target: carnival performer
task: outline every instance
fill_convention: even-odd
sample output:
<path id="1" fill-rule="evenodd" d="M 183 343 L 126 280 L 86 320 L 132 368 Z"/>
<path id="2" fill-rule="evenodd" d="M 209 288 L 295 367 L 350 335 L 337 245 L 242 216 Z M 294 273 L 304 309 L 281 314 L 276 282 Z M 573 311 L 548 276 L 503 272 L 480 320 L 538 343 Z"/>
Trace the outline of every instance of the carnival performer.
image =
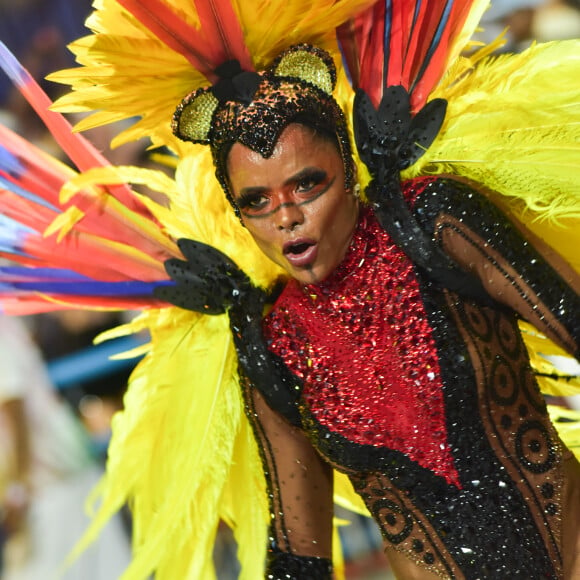
<path id="1" fill-rule="evenodd" d="M 524 338 L 550 350 L 548 338 L 564 352 L 578 358 L 580 286 L 569 246 L 558 247 L 564 258 L 524 225 L 529 207 L 550 212 L 564 220 L 579 210 L 565 161 L 559 180 L 550 178 L 555 161 L 541 156 L 552 146 L 533 145 L 547 172 L 542 183 L 528 163 L 523 170 L 495 165 L 493 143 L 485 143 L 485 164 L 465 144 L 476 144 L 482 126 L 469 107 L 490 120 L 496 112 L 485 89 L 506 71 L 531 68 L 530 83 L 546 73 L 555 54 L 540 50 L 517 61 L 502 60 L 495 69 L 479 56 L 456 62 L 453 76 L 440 81 L 486 3 L 431 2 L 427 7 L 377 2 L 364 13 L 318 9 L 318 16 L 333 14 L 355 98 L 339 105 L 340 92 L 331 41 L 306 17 L 266 56 L 246 50 L 253 32 L 242 7 L 197 3 L 201 33 L 186 38 L 187 10 L 180 15 L 162 2 L 104 2 L 92 22 L 96 37 L 75 47 L 86 71 L 56 75 L 78 91 L 60 107 L 103 105 L 102 121 L 118 117 L 119 100 L 101 103 L 93 87 L 108 75 L 89 66 L 105 63 L 108 42 L 118 54 L 121 34 L 107 36 L 105 23 L 132 16 L 131 43 L 143 47 L 148 33 L 183 55 L 211 84 L 200 83 L 177 107 L 171 127 L 183 144 L 173 142 L 164 127 L 151 131 L 154 145 L 166 140 L 182 158 L 178 184 L 199 189 L 195 203 L 179 197 L 174 186 L 160 180 L 173 204 L 171 210 L 144 203 L 178 243 L 179 256 L 168 239 L 155 255 L 172 280 L 155 283 L 153 307 L 128 329 L 148 328 L 152 335 L 151 352 L 136 371 L 121 414 L 116 420 L 98 525 L 128 499 L 134 508 L 136 555 L 126 577 L 212 578 L 208 555 L 219 516 L 232 525 L 240 545 L 239 554 L 247 579 L 264 575 L 262 559 L 251 549 L 261 542 L 267 547 L 266 578 L 323 579 L 333 577 L 333 497 L 345 493 L 346 478 L 380 528 L 389 560 L 397 578 L 539 578 L 570 579 L 580 574 L 580 465 L 554 427 L 539 389 Z M 518 130 L 541 134 L 547 144 L 556 134 L 574 152 L 572 133 L 560 126 L 571 97 L 564 86 L 549 119 L 528 110 L 495 129 L 518 151 Z M 207 144 L 224 198 L 218 196 L 201 161 Z M 211 24 L 228 49 L 202 51 Z M 131 138 L 153 127 L 155 116 L 146 113 Z M 564 237 L 530 225 L 553 243 Z M 503 107 L 520 101 L 498 90 Z M 114 67 L 106 89 L 112 93 L 119 69 Z M 116 180 L 143 174 L 121 170 Z M 281 4 L 263 3 L 279 17 Z M 119 184 L 108 172 L 94 177 Z M 467 89 L 480 81 L 478 98 Z M 522 335 L 523 320 L 536 328 Z M 352 113 L 356 149 L 350 142 Z"/>
<path id="2" fill-rule="evenodd" d="M 242 372 L 246 378 L 246 402 L 267 473 L 272 519 L 269 577 L 331 578 L 332 510 L 331 466 L 346 473 L 382 530 L 389 559 L 398 578 L 574 577 L 579 571 L 580 464 L 558 439 L 537 387 L 517 324 L 518 316 L 530 322 L 572 354 L 577 356 L 580 333 L 578 280 L 570 267 L 553 268 L 507 219 L 471 186 L 445 177 L 419 178 L 399 185 L 399 168 L 413 152 L 394 154 L 389 132 L 398 118 L 386 119 L 384 136 L 379 118 L 361 119 L 358 148 L 375 178 L 366 190 L 372 207 L 359 208 L 345 123 L 339 108 L 324 91 L 276 72 L 257 79 L 249 100 L 233 85 L 214 114 L 210 143 L 219 181 L 259 248 L 287 273 L 289 281 L 262 323 L 266 297 L 226 258 L 194 242 L 180 242 L 187 261 L 172 260 L 166 265 L 178 288 L 160 288 L 156 295 L 183 308 L 216 310 L 227 305 Z M 178 134 L 188 139 L 188 124 L 179 125 L 185 111 L 203 92 L 199 91 L 178 110 L 175 126 Z M 279 69 L 302 52 L 326 60 L 314 49 L 298 46 L 281 56 Z M 397 90 L 384 98 L 385 108 L 405 102 L 405 91 Z M 414 142 L 430 129 L 427 122 L 415 129 Z M 207 284 L 208 268 L 220 273 Z"/>

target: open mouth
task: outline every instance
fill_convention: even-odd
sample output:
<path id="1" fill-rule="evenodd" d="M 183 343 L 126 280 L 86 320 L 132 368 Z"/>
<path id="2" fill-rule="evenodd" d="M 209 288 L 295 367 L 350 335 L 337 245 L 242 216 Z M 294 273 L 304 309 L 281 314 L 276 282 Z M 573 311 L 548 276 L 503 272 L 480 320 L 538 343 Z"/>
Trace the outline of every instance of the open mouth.
<path id="1" fill-rule="evenodd" d="M 313 244 L 305 242 L 300 242 L 302 243 L 292 244 L 285 248 L 285 254 L 291 254 L 296 255 L 301 254 L 307 250 L 307 249 L 313 245 Z"/>
<path id="2" fill-rule="evenodd" d="M 285 257 L 289 263 L 296 267 L 304 267 L 313 263 L 316 258 L 318 250 L 316 242 L 308 239 L 302 239 L 287 243 L 284 245 L 283 252 Z"/>

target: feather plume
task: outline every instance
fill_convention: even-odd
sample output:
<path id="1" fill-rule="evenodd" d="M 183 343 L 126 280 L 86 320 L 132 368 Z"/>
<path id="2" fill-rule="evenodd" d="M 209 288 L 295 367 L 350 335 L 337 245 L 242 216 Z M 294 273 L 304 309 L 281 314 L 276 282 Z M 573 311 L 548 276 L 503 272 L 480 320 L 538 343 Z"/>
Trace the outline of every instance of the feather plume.
<path id="1" fill-rule="evenodd" d="M 19 90 L 40 117 L 63 150 L 81 171 L 94 167 L 108 165 L 104 157 L 83 137 L 73 133 L 71 125 L 60 115 L 49 110 L 52 103 L 48 97 L 32 77 L 13 56 L 4 44 L 0 41 L 0 66 Z M 111 193 L 126 205 L 134 211 L 145 211 L 141 204 L 134 197 L 127 186 L 120 186 L 113 189 Z"/>
<path id="2" fill-rule="evenodd" d="M 199 16 L 200 28 L 196 29 L 175 13 L 170 7 L 160 0 L 149 0 L 145 2 L 134 0 L 120 0 L 118 2 L 171 49 L 185 57 L 195 69 L 201 73 L 211 82 L 216 82 L 215 68 L 227 60 L 237 59 L 247 71 L 251 69 L 251 62 L 239 23 L 233 8 L 229 2 L 217 2 L 210 0 L 198 0 L 194 2 Z"/>
<path id="3" fill-rule="evenodd" d="M 2 257 L 20 265 L 0 272 L 0 298 L 5 312 L 20 313 L 77 307 L 117 309 L 137 308 L 159 305 L 152 297 L 152 285 L 168 280 L 162 264 L 166 258 L 179 255 L 176 245 L 160 228 L 154 216 L 155 206 L 151 200 L 143 201 L 126 185 L 130 179 L 166 190 L 174 188 L 173 181 L 156 171 L 133 168 L 113 169 L 89 142 L 77 136 L 69 137 L 71 128 L 58 113 L 44 113 L 43 118 L 51 130 L 61 136 L 61 141 L 80 165 L 91 168 L 81 175 L 0 125 L 0 249 Z M 42 109 L 48 99 L 27 73 L 4 47 L 0 46 L 0 61 L 36 108 Z"/>
<path id="4" fill-rule="evenodd" d="M 231 465 L 240 465 L 236 475 L 245 472 L 244 478 L 229 483 L 254 504 L 264 502 L 264 482 L 257 491 L 255 484 L 262 479 L 259 457 L 247 425 L 242 429 L 243 408 L 237 386 L 235 354 L 229 335 L 227 316 L 204 317 L 175 309 L 145 312 L 136 322 L 136 328 L 145 327 L 154 329 L 151 351 L 134 374 L 123 413 L 115 418 L 113 425 L 114 434 L 104 495 L 93 526 L 82 543 L 89 541 L 111 514 L 128 500 L 133 507 L 135 538 L 135 558 L 122 578 L 127 579 L 143 578 L 155 570 L 159 578 L 215 578 L 205 554 L 210 553 L 220 516 L 223 512 L 222 502 L 224 482 L 229 481 Z M 180 380 L 184 376 L 203 377 L 209 388 L 198 389 L 193 382 Z M 254 578 L 263 575 L 263 559 L 255 559 L 253 565 Z M 265 524 L 258 537 L 257 553 L 265 551 Z M 190 399 L 191 388 L 195 389 L 195 405 L 184 405 L 182 401 Z M 261 525 L 265 523 L 267 511 L 262 503 Z M 132 459 L 126 456 L 125 448 L 133 449 Z M 190 507 L 176 512 L 175 504 Z M 167 545 L 173 546 L 170 552 L 162 548 Z M 183 456 L 191 459 L 183 464 Z"/>
<path id="5" fill-rule="evenodd" d="M 74 91 L 58 100 L 52 109 L 64 112 L 97 111 L 75 127 L 80 130 L 124 119 L 141 119 L 114 140 L 114 145 L 143 137 L 150 138 L 155 146 L 165 145 L 178 150 L 183 147 L 171 133 L 170 123 L 174 110 L 185 95 L 214 79 L 211 74 L 221 59 L 234 55 L 247 68 L 264 69 L 285 48 L 299 42 L 311 42 L 338 54 L 333 28 L 369 5 L 375 0 L 350 0 L 344 3 L 333 0 L 289 0 L 285 2 L 259 2 L 202 0 L 176 0 L 170 4 L 157 0 L 138 1 L 126 0 L 122 2 L 126 9 L 114 0 L 101 0 L 86 24 L 95 32 L 92 36 L 74 42 L 70 46 L 82 68 L 63 71 L 50 75 L 48 79 L 71 85 Z M 205 67 L 196 68 L 188 59 L 201 53 L 214 60 Z M 184 54 L 187 41 L 193 52 Z M 170 41 L 173 32 L 175 41 Z"/>
<path id="6" fill-rule="evenodd" d="M 133 374 L 123 413 L 115 417 L 107 476 L 98 491 L 100 504 L 94 524 L 82 544 L 88 542 L 109 517 L 128 501 L 135 514 L 135 560 L 123 578 L 144 578 L 153 573 L 159 578 L 213 578 L 211 546 L 220 517 L 233 525 L 238 541 L 243 580 L 263 577 L 266 515 L 264 483 L 258 454 L 240 397 L 233 349 L 226 317 L 204 317 L 172 308 L 150 308 L 119 333 L 149 330 L 152 340 L 148 354 Z M 281 272 L 262 255 L 234 217 L 215 180 L 209 152 L 196 145 L 179 143 L 170 133 L 169 121 L 177 103 L 192 90 L 206 85 L 209 77 L 193 67 L 190 58 L 162 37 L 174 30 L 183 37 L 186 25 L 192 32 L 190 38 L 203 39 L 199 30 L 219 27 L 209 40 L 219 42 L 220 9 L 235 11 L 255 68 L 266 68 L 281 50 L 296 42 L 311 42 L 338 54 L 333 29 L 370 5 L 370 1 L 305 0 L 205 3 L 206 15 L 195 9 L 192 0 L 176 0 L 164 3 L 144 1 L 139 4 L 169 18 L 156 33 L 114 0 L 97 0 L 88 24 L 95 34 L 71 45 L 81 67 L 53 75 L 52 79 L 72 85 L 74 92 L 58 101 L 58 110 L 97 111 L 77 127 L 83 128 L 135 117 L 142 118 L 115 140 L 115 144 L 148 135 L 155 145 L 169 145 L 180 157 L 174 183 L 158 181 L 171 201 L 169 209 L 141 200 L 156 218 L 149 226 L 159 228 L 163 238 L 187 237 L 203 241 L 229 254 L 259 285 L 269 286 Z M 416 94 L 464 98 L 450 112 L 444 129 L 447 140 L 439 140 L 414 170 L 423 175 L 444 167 L 452 173 L 478 164 L 482 138 L 464 123 L 482 112 L 495 121 L 492 111 L 510 102 L 508 96 L 493 103 L 493 94 L 507 92 L 498 79 L 515 71 L 497 59 L 473 75 L 474 60 L 456 59 L 485 2 L 473 1 L 468 15 L 456 1 L 443 28 L 437 26 L 443 15 L 423 10 L 430 3 L 416 2 L 410 11 L 400 2 L 392 16 L 400 38 L 413 38 L 413 44 L 401 43 L 384 73 L 384 61 L 380 59 L 381 83 L 396 70 L 411 83 Z M 490 165 L 495 183 L 506 182 L 515 199 L 523 193 L 514 184 L 525 179 L 533 167 L 532 160 L 517 170 L 499 161 Z M 373 41 L 349 46 L 353 62 L 373 62 L 373 46 L 383 40 L 368 18 L 360 29 Z M 79 231 L 91 210 L 73 206 L 73 212 L 60 219 Z M 64 194 L 80 201 L 80 192 L 91 188 L 87 177 L 75 178 Z M 145 175 L 119 172 L 118 177 L 96 172 L 89 176 L 108 184 L 111 178 L 139 182 Z M 110 206 L 106 188 L 90 192 L 92 203 L 104 196 L 103 208 Z M 508 149 L 508 115 L 514 116 L 514 104 L 506 115 L 502 147 Z M 78 297 L 96 307 L 104 303 L 104 298 Z M 341 102 L 347 110 L 352 93 L 340 91 Z M 477 84 L 488 74 L 491 79 L 479 95 Z M 571 182 L 572 174 L 566 169 L 561 185 Z M 422 69 L 422 54 L 429 57 L 429 66 Z M 438 82 L 451 63 L 451 72 Z M 539 142 L 532 132 L 527 139 Z M 538 95 L 526 85 L 527 94 Z M 553 156 L 548 163 L 556 171 Z M 184 463 L 183 457 L 196 458 Z"/>
<path id="7" fill-rule="evenodd" d="M 512 211 L 532 229 L 548 220 L 550 224 L 542 230 L 543 235 L 561 237 L 563 230 L 573 237 L 578 235 L 565 225 L 580 217 L 580 185 L 576 177 L 580 159 L 580 141 L 577 136 L 580 125 L 580 110 L 576 79 L 580 65 L 577 57 L 580 40 L 535 45 L 517 55 L 484 58 L 476 62 L 466 58 L 458 60 L 432 96 L 448 99 L 448 114 L 437 139 L 417 164 L 404 173 L 405 178 L 423 174 L 455 174 L 487 186 L 494 200 L 501 205 L 509 204 Z M 553 246 L 563 250 L 578 246 L 571 239 L 563 244 Z M 577 255 L 571 261 L 578 264 Z"/>
<path id="8" fill-rule="evenodd" d="M 386 86 L 402 85 L 410 94 L 412 109 L 418 111 L 427 101 L 430 94 L 445 73 L 451 61 L 457 57 L 469 39 L 483 11 L 489 5 L 489 0 L 472 0 L 468 2 L 453 0 L 418 0 L 414 2 L 399 2 L 388 0 L 380 0 L 368 9 L 342 25 L 337 31 L 340 47 L 353 87 L 365 91 L 377 108 Z"/>

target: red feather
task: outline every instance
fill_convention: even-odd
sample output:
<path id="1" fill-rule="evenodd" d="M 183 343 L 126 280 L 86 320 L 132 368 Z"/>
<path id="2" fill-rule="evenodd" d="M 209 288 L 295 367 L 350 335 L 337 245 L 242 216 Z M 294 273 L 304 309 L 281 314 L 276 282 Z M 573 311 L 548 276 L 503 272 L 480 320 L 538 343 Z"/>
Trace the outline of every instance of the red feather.
<path id="1" fill-rule="evenodd" d="M 135 251 L 125 255 L 120 247 L 104 245 L 102 240 L 95 236 L 75 230 L 74 234 L 69 235 L 59 242 L 52 236 L 45 238 L 33 235 L 28 237 L 23 244 L 22 250 L 40 261 L 44 261 L 46 266 L 65 268 L 99 281 L 107 281 L 111 282 L 132 280 L 145 281 L 156 281 L 168 278 L 163 266 L 163 262 L 157 262 L 152 258 L 144 255 L 140 258 Z"/>
<path id="2" fill-rule="evenodd" d="M 153 298 L 147 299 L 122 297 L 118 298 L 97 297 L 99 298 L 64 295 L 47 296 L 42 294 L 23 294 L 13 297 L 2 297 L 2 312 L 9 315 L 17 315 L 21 316 L 56 311 L 76 309 L 103 310 L 139 310 L 152 307 L 163 307 L 168 305 Z"/>
<path id="3" fill-rule="evenodd" d="M 162 262 L 178 252 L 160 246 L 159 240 L 151 239 L 141 225 L 149 225 L 158 230 L 155 220 L 147 215 L 128 209 L 131 219 L 113 209 L 109 188 L 102 187 L 95 191 L 80 191 L 66 205 L 59 202 L 59 193 L 62 187 L 75 173 L 69 168 L 50 157 L 31 144 L 4 127 L 0 126 L 0 142 L 19 162 L 20 168 L 17 174 L 12 175 L 0 170 L 0 174 L 9 182 L 37 196 L 60 210 L 58 213 L 8 191 L 2 191 L 3 203 L 1 213 L 42 233 L 61 212 L 72 206 L 79 208 L 85 215 L 75 226 L 76 231 L 85 232 L 132 247 Z M 135 197 L 129 188 L 132 199 Z"/>
<path id="4" fill-rule="evenodd" d="M 35 80 L 20 64 L 4 45 L 0 42 L 0 64 L 15 85 L 40 117 L 58 144 L 80 171 L 84 171 L 96 167 L 101 167 L 110 165 L 108 161 L 101 155 L 89 141 L 79 134 L 74 133 L 71 125 L 62 115 L 50 110 L 52 102 Z M 124 185 L 110 187 L 111 194 L 127 207 L 143 215 L 151 216 L 145 205 L 132 195 L 130 188 Z"/>
<path id="5" fill-rule="evenodd" d="M 412 110 L 419 110 L 426 102 L 430 94 L 445 72 L 450 46 L 462 30 L 474 0 L 380 0 L 339 28 L 336 33 L 354 89 L 364 89 L 376 107 L 380 103 L 385 86 L 401 85 L 410 93 Z"/>
<path id="6" fill-rule="evenodd" d="M 226 0 L 194 0 L 208 49 L 213 51 L 213 60 L 217 66 L 229 60 L 238 60 L 243 70 L 249 71 L 254 69 L 249 52 L 244 40 L 243 32 L 236 14 L 230 1 Z"/>
<path id="7" fill-rule="evenodd" d="M 197 0 L 195 3 L 200 21 L 200 30 L 196 29 L 176 14 L 161 0 L 117 0 L 120 4 L 170 48 L 183 56 L 213 84 L 219 79 L 214 72 L 218 66 L 229 60 L 237 59 L 244 70 L 253 70 L 252 62 L 247 48 L 245 44 L 242 30 L 234 10 L 229 0 L 221 0 L 217 2 L 210 0 Z"/>

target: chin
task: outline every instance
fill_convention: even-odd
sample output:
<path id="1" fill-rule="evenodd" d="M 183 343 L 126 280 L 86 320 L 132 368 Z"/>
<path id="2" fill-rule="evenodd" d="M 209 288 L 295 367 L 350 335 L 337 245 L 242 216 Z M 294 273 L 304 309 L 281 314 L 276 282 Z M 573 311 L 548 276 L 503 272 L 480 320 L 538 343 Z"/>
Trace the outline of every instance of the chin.
<path id="1" fill-rule="evenodd" d="M 290 272 L 288 272 L 290 276 L 302 284 L 306 285 L 309 284 L 316 284 L 323 281 L 331 273 L 322 270 L 319 268 L 305 268 L 298 270 L 293 270 Z"/>

